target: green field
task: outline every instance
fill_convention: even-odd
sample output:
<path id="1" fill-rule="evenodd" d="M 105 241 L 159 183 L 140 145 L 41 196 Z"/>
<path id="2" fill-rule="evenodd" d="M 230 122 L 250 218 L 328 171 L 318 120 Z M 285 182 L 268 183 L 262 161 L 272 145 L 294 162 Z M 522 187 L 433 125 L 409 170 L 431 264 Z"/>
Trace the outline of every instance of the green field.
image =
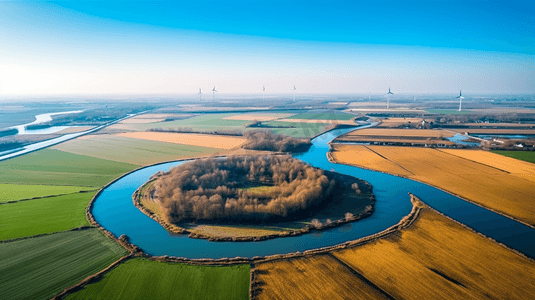
<path id="1" fill-rule="evenodd" d="M 53 149 L 59 150 L 80 155 L 97 157 L 105 160 L 126 163 L 134 165 L 146 165 L 166 161 L 179 159 L 188 157 L 208 155 L 215 153 L 224 151 L 225 150 L 207 147 L 195 146 L 164 142 L 152 141 L 147 140 L 109 135 L 99 135 L 84 139 L 77 139 L 57 145 Z"/>
<path id="2" fill-rule="evenodd" d="M 32 184 L 55 185 L 63 186 L 65 185 L 98 187 L 104 185 L 119 176 L 138 167 L 139 166 L 135 165 L 111 161 L 92 157 L 73 154 L 52 149 L 45 149 L 0 162 L 0 183 Z"/>
<path id="3" fill-rule="evenodd" d="M 235 120 L 226 120 L 223 118 L 237 115 L 237 113 L 218 113 L 216 114 L 205 114 L 186 119 L 167 122 L 161 122 L 145 124 L 123 124 L 135 130 L 144 131 L 153 128 L 169 129 L 184 128 L 189 128 L 193 130 L 201 132 L 223 130 L 243 130 L 247 124 L 251 123 L 253 121 Z"/>
<path id="4" fill-rule="evenodd" d="M 78 227 L 84 225 L 88 225 L 85 215 L 85 208 L 96 191 L 83 193 L 75 193 L 61 196 L 4 204 L 0 205 L 0 240 L 4 240 L 66 230 Z"/>
<path id="5" fill-rule="evenodd" d="M 157 262 L 144 259 L 132 259 L 120 265 L 105 275 L 103 279 L 95 283 L 86 286 L 80 291 L 68 296 L 67 299 L 226 299 L 249 299 L 250 265 L 243 265 L 227 266 L 223 267 L 215 266 L 200 266 Z"/>
<path id="6" fill-rule="evenodd" d="M 330 124 L 318 123 L 299 123 L 287 122 L 271 121 L 269 122 L 263 122 L 264 125 L 271 126 L 285 126 L 286 128 L 268 128 L 272 131 L 277 134 L 283 134 L 299 138 L 308 138 L 316 135 L 323 132 Z M 287 128 L 293 126 L 295 128 Z"/>
<path id="7" fill-rule="evenodd" d="M 291 116 L 286 119 L 304 119 L 325 120 L 350 120 L 356 117 L 355 115 L 345 113 L 337 111 L 332 111 L 328 112 L 308 112 L 295 115 Z"/>
<path id="8" fill-rule="evenodd" d="M 0 203 L 9 201 L 25 199 L 29 199 L 48 196 L 55 195 L 61 195 L 66 194 L 75 193 L 79 191 L 84 191 L 89 190 L 92 188 L 73 186 L 57 186 L 35 185 L 27 185 L 19 184 L 21 185 L 9 184 L 0 184 L 0 191 L 3 191 L 0 195 Z"/>
<path id="9" fill-rule="evenodd" d="M 72 231 L 7 243 L 0 243 L 0 299 L 49 299 L 67 287 L 77 283 L 86 277 L 95 273 L 105 268 L 127 253 L 123 248 L 105 236 L 96 229 L 89 229 L 80 231 Z"/>
<path id="10" fill-rule="evenodd" d="M 434 114 L 467 114 L 471 113 L 470 111 L 466 111 L 466 110 L 461 111 L 450 109 L 428 109 L 427 112 Z"/>
<path id="11" fill-rule="evenodd" d="M 502 155 L 521 160 L 526 161 L 531 163 L 535 163 L 535 152 L 531 151 L 516 151 L 496 150 L 492 150 L 491 152 Z"/>

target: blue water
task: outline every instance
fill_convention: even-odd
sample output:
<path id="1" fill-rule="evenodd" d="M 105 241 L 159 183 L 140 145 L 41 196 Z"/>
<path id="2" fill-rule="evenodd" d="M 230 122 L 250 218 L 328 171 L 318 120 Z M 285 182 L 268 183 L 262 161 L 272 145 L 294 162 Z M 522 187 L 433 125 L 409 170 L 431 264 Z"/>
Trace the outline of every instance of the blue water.
<path id="1" fill-rule="evenodd" d="M 367 236 L 381 231 L 399 222 L 412 208 L 408 192 L 413 193 L 430 206 L 472 228 L 530 256 L 535 258 L 535 230 L 520 223 L 470 203 L 430 186 L 407 179 L 355 167 L 330 163 L 325 155 L 329 150 L 328 142 L 337 136 L 355 129 L 347 128 L 330 131 L 313 139 L 313 145 L 308 152 L 294 156 L 311 165 L 364 179 L 373 185 L 376 198 L 375 211 L 371 217 L 340 227 L 320 232 L 292 237 L 287 237 L 255 242 L 212 242 L 201 239 L 192 239 L 184 235 L 175 235 L 168 232 L 156 222 L 139 211 L 132 203 L 132 193 L 155 173 L 161 170 L 165 171 L 184 162 L 174 162 L 143 168 L 120 179 L 107 187 L 95 201 L 92 212 L 97 222 L 116 236 L 126 234 L 132 243 L 138 246 L 151 255 L 166 255 L 193 258 L 253 257 L 302 251 L 334 245 Z"/>
<path id="2" fill-rule="evenodd" d="M 455 134 L 453 137 L 447 138 L 448 140 L 453 142 L 457 144 L 475 147 L 479 146 L 479 143 L 477 142 L 470 142 L 464 141 L 470 138 L 468 136 L 460 134 Z"/>

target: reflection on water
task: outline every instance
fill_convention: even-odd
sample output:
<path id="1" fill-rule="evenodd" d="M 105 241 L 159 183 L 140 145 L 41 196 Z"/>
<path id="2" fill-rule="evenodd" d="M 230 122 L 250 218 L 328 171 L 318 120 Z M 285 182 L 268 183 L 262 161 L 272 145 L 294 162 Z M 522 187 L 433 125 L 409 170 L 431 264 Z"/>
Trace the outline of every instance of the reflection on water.
<path id="1" fill-rule="evenodd" d="M 377 233 L 399 222 L 412 208 L 408 192 L 412 193 L 437 210 L 469 226 L 474 229 L 530 256 L 535 258 L 535 230 L 522 224 L 465 201 L 445 192 L 421 183 L 407 179 L 355 167 L 330 163 L 326 155 L 329 150 L 328 142 L 342 134 L 355 129 L 347 128 L 330 131 L 312 140 L 313 144 L 306 153 L 293 156 L 317 167 L 364 179 L 372 184 L 376 198 L 375 213 L 370 217 L 341 227 L 299 236 L 279 238 L 256 242 L 212 242 L 201 239 L 191 239 L 186 236 L 170 234 L 156 222 L 139 211 L 132 203 L 132 195 L 136 189 L 149 179 L 151 175 L 159 171 L 166 171 L 183 162 L 173 162 L 145 168 L 132 173 L 120 179 L 106 188 L 96 200 L 93 209 L 93 213 L 97 222 L 116 236 L 126 234 L 132 243 L 138 246 L 150 255 L 166 255 L 193 258 L 253 257 L 309 250 L 322 247 L 331 246 Z"/>

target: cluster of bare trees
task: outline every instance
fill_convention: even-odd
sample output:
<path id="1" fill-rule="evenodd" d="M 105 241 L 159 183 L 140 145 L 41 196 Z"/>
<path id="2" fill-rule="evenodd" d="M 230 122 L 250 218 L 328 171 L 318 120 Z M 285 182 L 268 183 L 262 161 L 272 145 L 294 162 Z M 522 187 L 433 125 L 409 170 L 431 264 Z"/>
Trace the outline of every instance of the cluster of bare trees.
<path id="1" fill-rule="evenodd" d="M 310 208 L 319 206 L 330 196 L 335 185 L 335 181 L 328 178 L 322 170 L 314 168 L 288 156 L 244 156 L 224 159 L 213 158 L 198 160 L 181 165 L 158 177 L 153 185 L 153 194 L 159 201 L 169 222 L 175 223 L 187 220 L 219 220 L 236 222 L 249 221 L 264 221 L 295 217 Z M 252 186 L 269 186 L 261 189 L 246 189 Z"/>
<path id="2" fill-rule="evenodd" d="M 243 135 L 247 138 L 247 142 L 242 147 L 246 149 L 268 151 L 291 152 L 296 152 L 305 151 L 309 148 L 311 144 L 310 140 L 306 139 L 300 139 L 280 134 L 276 134 L 269 130 L 256 130 L 252 131 L 248 131 Z"/>

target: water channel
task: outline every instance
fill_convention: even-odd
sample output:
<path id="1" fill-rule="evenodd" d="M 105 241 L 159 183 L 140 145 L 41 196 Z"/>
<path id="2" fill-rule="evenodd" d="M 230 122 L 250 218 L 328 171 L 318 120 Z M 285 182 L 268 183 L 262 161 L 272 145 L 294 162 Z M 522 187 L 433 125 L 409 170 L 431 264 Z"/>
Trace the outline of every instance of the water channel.
<path id="1" fill-rule="evenodd" d="M 408 192 L 413 193 L 427 204 L 446 215 L 502 243 L 531 257 L 535 257 L 535 229 L 478 206 L 435 188 L 419 182 L 374 171 L 329 162 L 326 155 L 329 150 L 328 142 L 338 136 L 356 128 L 344 128 L 325 133 L 312 140 L 313 146 L 305 153 L 294 155 L 294 157 L 321 169 L 330 170 L 364 179 L 373 185 L 376 198 L 375 211 L 371 217 L 333 229 L 298 236 L 278 238 L 256 242 L 212 242 L 202 239 L 193 239 L 183 235 L 175 235 L 170 233 L 135 207 L 132 202 L 132 193 L 158 171 L 165 171 L 184 162 L 172 162 L 143 168 L 125 176 L 105 188 L 95 201 L 92 212 L 97 222 L 116 236 L 126 234 L 132 243 L 138 246 L 147 253 L 153 255 L 167 255 L 194 259 L 201 258 L 248 257 L 290 253 L 335 245 L 377 233 L 399 222 L 412 208 Z"/>

